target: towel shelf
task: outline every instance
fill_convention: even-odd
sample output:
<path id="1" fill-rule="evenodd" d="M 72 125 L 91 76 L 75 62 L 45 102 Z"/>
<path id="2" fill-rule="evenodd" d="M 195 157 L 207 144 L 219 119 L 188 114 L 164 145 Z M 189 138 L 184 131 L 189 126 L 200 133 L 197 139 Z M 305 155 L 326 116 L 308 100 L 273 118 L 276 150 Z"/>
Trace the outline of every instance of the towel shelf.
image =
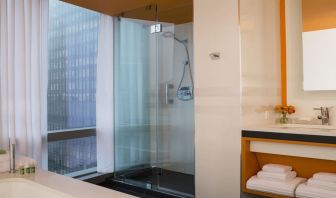
<path id="1" fill-rule="evenodd" d="M 320 146 L 310 145 L 297 144 L 289 143 L 270 142 L 256 141 L 251 141 L 251 152 L 265 153 L 272 154 L 301 157 L 318 159 L 329 160 L 336 160 L 336 147 L 324 146 L 318 145 Z"/>
<path id="2" fill-rule="evenodd" d="M 247 193 L 276 198 L 282 198 L 287 197 L 278 195 L 250 190 L 246 188 L 246 183 L 249 178 L 257 174 L 261 170 L 262 166 L 269 163 L 278 164 L 282 164 L 292 166 L 294 171 L 296 171 L 299 177 L 310 178 L 315 172 L 329 172 L 336 173 L 336 155 L 334 154 L 336 150 L 336 144 L 328 143 L 309 142 L 288 140 L 269 139 L 252 137 L 245 137 L 242 138 L 242 191 Z M 318 154 L 323 151 L 334 152 L 323 155 Z M 303 147 L 303 151 L 299 149 Z"/>

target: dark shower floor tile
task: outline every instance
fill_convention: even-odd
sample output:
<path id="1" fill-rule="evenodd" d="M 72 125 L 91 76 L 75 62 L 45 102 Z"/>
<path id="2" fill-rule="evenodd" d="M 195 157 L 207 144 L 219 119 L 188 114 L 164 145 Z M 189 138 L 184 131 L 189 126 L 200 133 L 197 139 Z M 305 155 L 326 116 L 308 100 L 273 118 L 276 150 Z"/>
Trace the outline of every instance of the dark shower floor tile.
<path id="1" fill-rule="evenodd" d="M 121 192 L 141 198 L 181 198 L 184 196 L 176 196 L 151 190 L 133 186 L 133 185 L 123 183 L 118 181 L 110 180 L 110 181 L 100 184 L 100 186 L 104 187 Z"/>
<path id="2" fill-rule="evenodd" d="M 151 174 L 145 175 L 145 174 L 137 176 L 137 175 L 134 176 L 127 179 L 137 180 L 135 181 L 141 181 L 145 183 L 149 183 L 163 189 L 163 190 L 167 189 L 177 191 L 184 193 L 193 195 L 195 193 L 194 182 L 194 176 L 192 175 L 177 172 L 166 170 L 162 170 L 162 173 L 158 175 L 159 174 Z"/>
<path id="3" fill-rule="evenodd" d="M 192 175 L 177 172 L 156 168 L 147 168 L 132 172 L 128 172 L 121 175 L 121 180 L 116 179 L 112 178 L 108 179 L 103 186 L 126 193 L 142 198 L 190 198 L 194 197 L 195 190 L 194 183 L 194 176 Z"/>

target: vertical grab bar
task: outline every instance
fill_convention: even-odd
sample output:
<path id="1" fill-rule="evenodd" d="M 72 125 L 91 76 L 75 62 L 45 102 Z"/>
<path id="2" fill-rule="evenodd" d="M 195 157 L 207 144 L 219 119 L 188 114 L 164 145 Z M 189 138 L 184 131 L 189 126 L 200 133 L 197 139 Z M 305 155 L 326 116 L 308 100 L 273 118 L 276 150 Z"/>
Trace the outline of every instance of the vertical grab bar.
<path id="1" fill-rule="evenodd" d="M 15 160 L 16 156 L 15 155 L 16 150 L 15 152 L 15 144 L 11 142 L 10 143 L 10 173 L 15 173 L 16 171 L 15 166 L 16 168 Z"/>
<path id="2" fill-rule="evenodd" d="M 165 84 L 165 103 L 166 105 L 171 104 L 175 101 L 174 100 L 169 98 L 169 89 L 175 88 L 174 87 L 174 85 L 167 82 Z"/>
<path id="3" fill-rule="evenodd" d="M 169 90 L 169 84 L 167 81 L 165 84 L 165 104 L 168 105 L 169 103 L 169 98 L 168 100 L 169 94 L 168 95 Z"/>

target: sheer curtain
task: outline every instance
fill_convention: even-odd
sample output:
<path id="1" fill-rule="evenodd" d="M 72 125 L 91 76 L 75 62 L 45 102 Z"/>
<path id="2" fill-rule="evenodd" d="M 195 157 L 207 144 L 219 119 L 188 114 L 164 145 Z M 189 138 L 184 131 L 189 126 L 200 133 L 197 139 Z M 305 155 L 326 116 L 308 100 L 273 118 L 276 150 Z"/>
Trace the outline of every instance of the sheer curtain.
<path id="1" fill-rule="evenodd" d="M 113 172 L 114 168 L 114 156 L 113 115 L 113 45 L 113 17 L 101 14 L 100 19 L 97 65 L 96 107 L 96 122 L 97 144 L 97 171 L 105 173 L 109 172 Z"/>
<path id="2" fill-rule="evenodd" d="M 46 117 L 47 79 L 47 54 L 41 55 L 47 51 L 47 22 L 45 21 L 48 17 L 48 0 L 0 0 L 0 87 L 1 99 L 0 103 L 1 119 L 0 121 L 1 133 L 0 147 L 8 148 L 8 142 L 9 138 L 16 141 L 17 150 L 19 154 L 27 155 L 37 160 L 41 166 L 42 160 L 43 140 L 46 140 Z"/>

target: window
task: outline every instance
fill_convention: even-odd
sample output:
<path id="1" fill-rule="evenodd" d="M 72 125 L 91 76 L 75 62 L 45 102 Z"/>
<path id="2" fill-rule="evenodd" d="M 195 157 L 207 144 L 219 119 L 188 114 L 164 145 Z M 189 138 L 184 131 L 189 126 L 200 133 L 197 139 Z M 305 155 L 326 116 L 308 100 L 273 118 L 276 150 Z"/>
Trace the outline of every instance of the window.
<path id="1" fill-rule="evenodd" d="M 98 38 L 99 14 L 95 12 L 56 0 L 49 0 L 49 21 L 48 44 L 49 63 L 48 76 L 49 80 L 48 87 L 48 170 L 58 173 L 73 176 L 90 171 L 94 171 L 97 165 L 95 128 L 96 124 L 96 67 Z"/>

